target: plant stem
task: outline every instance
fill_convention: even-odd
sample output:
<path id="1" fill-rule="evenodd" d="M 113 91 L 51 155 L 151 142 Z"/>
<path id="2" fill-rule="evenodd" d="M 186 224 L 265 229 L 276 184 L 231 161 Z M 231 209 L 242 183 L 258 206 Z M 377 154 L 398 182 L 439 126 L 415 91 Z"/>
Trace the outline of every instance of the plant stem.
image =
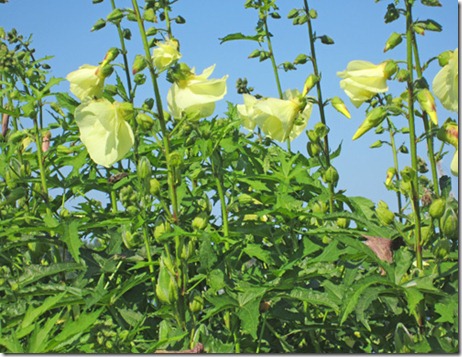
<path id="1" fill-rule="evenodd" d="M 399 168 L 398 155 L 396 147 L 395 138 L 395 133 L 394 131 L 395 129 L 392 123 L 388 117 L 387 116 L 388 129 L 390 137 L 390 143 L 392 150 L 394 167 L 395 171 L 395 175 L 398 183 L 400 179 Z M 401 193 L 398 189 L 396 193 L 397 197 L 398 211 L 401 215 L 402 211 L 402 198 Z M 399 217 L 400 222 L 402 222 L 402 218 L 400 214 L 400 219 Z"/>
<path id="2" fill-rule="evenodd" d="M 304 9 L 306 13 L 307 17 L 308 37 L 309 35 L 311 58 L 311 62 L 313 66 L 313 72 L 316 77 L 320 78 L 320 75 L 318 67 L 317 62 L 315 47 L 315 38 L 312 26 L 311 18 L 309 15 L 309 8 L 308 1 L 304 0 Z M 327 127 L 326 117 L 324 109 L 324 104 L 322 96 L 321 84 L 321 80 L 319 79 L 316 84 L 317 98 L 317 102 L 319 110 L 321 122 Z M 330 159 L 330 150 L 329 145 L 328 132 L 323 139 L 324 146 L 323 150 L 327 165 L 327 168 L 331 166 Z M 334 187 L 332 183 L 328 183 L 330 193 L 329 202 L 329 209 L 330 213 L 333 213 L 334 207 L 333 208 L 334 198 Z"/>
<path id="3" fill-rule="evenodd" d="M 163 148 L 165 153 L 168 175 L 168 179 L 169 193 L 173 211 L 172 215 L 174 223 L 178 223 L 178 207 L 173 168 L 170 162 L 170 146 L 169 137 L 164 116 L 160 92 L 157 81 L 157 75 L 153 66 L 152 60 L 150 60 L 151 56 L 143 20 L 139 11 L 137 0 L 131 0 L 136 17 L 142 41 L 153 87 L 154 91 L 157 112 L 162 134 Z"/>
<path id="4" fill-rule="evenodd" d="M 438 197 L 440 196 L 439 188 L 439 184 L 436 163 L 434 151 L 434 146 L 432 128 L 433 124 L 430 120 L 429 122 L 427 113 L 423 110 L 423 119 L 424 127 L 426 134 L 427 148 L 428 152 L 428 156 L 430 163 L 432 175 L 433 187 L 435 195 Z M 418 78 L 422 78 L 422 69 L 419 56 L 416 38 L 414 33 L 412 33 L 413 37 L 413 47 L 415 63 L 415 67 Z"/>
<path id="5" fill-rule="evenodd" d="M 406 0 L 406 30 L 407 52 L 407 68 L 409 75 L 407 86 L 409 107 L 408 108 L 408 115 L 411 159 L 413 172 L 411 184 L 411 199 L 413 208 L 414 218 L 415 250 L 417 263 L 417 267 L 420 271 L 422 268 L 422 257 L 421 234 L 420 212 L 418 192 L 418 167 L 417 150 L 415 128 L 414 105 L 413 71 L 413 50 L 412 45 L 413 41 L 412 18 L 412 6 L 411 1 Z"/>

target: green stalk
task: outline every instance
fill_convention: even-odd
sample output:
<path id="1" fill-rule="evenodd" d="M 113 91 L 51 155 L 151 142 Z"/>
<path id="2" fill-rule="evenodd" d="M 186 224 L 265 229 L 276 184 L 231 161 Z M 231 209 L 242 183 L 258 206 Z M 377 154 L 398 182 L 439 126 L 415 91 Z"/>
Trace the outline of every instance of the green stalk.
<path id="1" fill-rule="evenodd" d="M 118 32 L 119 39 L 121 46 L 121 53 L 123 57 L 124 66 L 126 77 L 128 91 L 130 98 L 130 102 L 133 103 L 133 95 L 132 90 L 130 73 L 129 68 L 129 64 L 128 60 L 126 47 L 122 29 L 121 28 L 120 23 L 116 25 Z M 115 10 L 116 8 L 115 1 L 111 0 L 112 9 Z"/>
<path id="2" fill-rule="evenodd" d="M 304 0 L 304 9 L 306 13 L 308 19 L 307 21 L 308 33 L 310 44 L 311 58 L 311 62 L 313 66 L 313 72 L 316 77 L 320 78 L 320 75 L 318 67 L 317 62 L 315 47 L 315 39 L 314 32 L 312 26 L 311 18 L 309 15 L 309 8 L 308 1 Z M 327 127 L 326 114 L 325 116 L 323 97 L 322 99 L 321 81 L 319 80 L 316 84 L 317 98 L 318 98 L 317 102 L 319 110 L 321 122 Z M 327 133 L 323 140 L 324 146 L 323 150 L 327 165 L 327 169 L 331 166 L 330 159 L 330 153 L 328 135 Z M 328 183 L 330 193 L 329 202 L 329 209 L 330 213 L 333 213 L 334 195 L 334 187 L 332 183 Z"/>
<path id="3" fill-rule="evenodd" d="M 173 168 L 170 162 L 170 146 L 169 137 L 166 125 L 166 121 L 164 116 L 160 92 L 157 81 L 157 76 L 151 60 L 150 61 L 151 55 L 150 50 L 143 21 L 138 6 L 137 0 L 132 0 L 132 4 L 136 17 L 144 49 L 147 62 L 154 91 L 157 112 L 162 134 L 163 144 L 166 160 L 168 175 L 168 179 L 169 193 L 171 201 L 173 213 L 172 215 L 174 223 L 178 223 L 178 207 L 176 189 L 175 185 Z"/>
<path id="4" fill-rule="evenodd" d="M 394 127 L 392 123 L 388 117 L 387 116 L 388 129 L 390 136 L 390 143 L 392 150 L 394 167 L 395 169 L 395 174 L 398 181 L 398 183 L 400 179 L 399 168 L 398 156 L 394 135 L 395 137 Z M 398 189 L 396 193 L 397 195 L 398 211 L 401 215 L 402 211 L 402 198 L 401 193 Z M 400 222 L 402 222 L 402 218 L 400 215 Z"/>
<path id="5" fill-rule="evenodd" d="M 423 266 L 422 261 L 421 228 L 418 189 L 418 166 L 417 149 L 415 129 L 414 104 L 413 71 L 413 46 L 412 17 L 412 6 L 411 1 L 407 0 L 406 3 L 406 30 L 407 52 L 407 68 L 409 75 L 407 86 L 409 108 L 408 117 L 409 125 L 410 147 L 412 167 L 414 171 L 411 183 L 411 198 L 414 216 L 415 248 L 417 268 L 421 270 Z"/>
<path id="6" fill-rule="evenodd" d="M 428 154 L 428 158 L 430 162 L 431 169 L 434 193 L 438 198 L 440 195 L 439 188 L 439 184 L 436 163 L 434 151 L 434 146 L 432 130 L 433 125 L 431 121 L 429 121 L 427 113 L 423 110 L 423 117 L 424 128 L 427 135 L 426 136 Z M 422 69 L 419 56 L 416 38 L 414 33 L 412 33 L 413 37 L 413 47 L 415 63 L 415 67 L 418 78 L 422 78 Z"/>

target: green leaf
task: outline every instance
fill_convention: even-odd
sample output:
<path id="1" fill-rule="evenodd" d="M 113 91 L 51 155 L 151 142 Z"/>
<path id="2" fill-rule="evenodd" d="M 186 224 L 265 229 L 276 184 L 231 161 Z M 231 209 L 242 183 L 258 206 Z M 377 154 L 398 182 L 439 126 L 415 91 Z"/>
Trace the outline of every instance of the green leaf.
<path id="1" fill-rule="evenodd" d="M 274 262 L 272 258 L 271 259 L 271 255 L 270 251 L 263 249 L 260 245 L 254 244 L 248 244 L 243 250 L 243 252 L 252 258 L 254 257 L 258 259 L 267 264 L 268 264 L 272 265 Z"/>
<path id="2" fill-rule="evenodd" d="M 82 270 L 86 268 L 80 264 L 74 263 L 56 263 L 48 266 L 36 265 L 31 265 L 26 267 L 23 274 L 19 277 L 18 282 L 21 288 L 22 288 L 43 278 L 52 275 L 56 275 L 60 273 L 67 272 L 74 272 L 77 270 Z"/>
<path id="3" fill-rule="evenodd" d="M 441 323 L 448 322 L 454 324 L 457 320 L 459 315 L 458 314 L 459 309 L 458 308 L 458 295 L 454 294 L 444 299 L 440 302 L 435 304 L 435 312 L 441 316 L 435 322 Z"/>
<path id="4" fill-rule="evenodd" d="M 245 35 L 241 33 L 232 33 L 234 34 L 229 34 L 222 38 L 219 38 L 221 44 L 225 42 L 237 40 L 249 40 L 259 42 L 263 41 L 262 40 L 262 36 L 260 35 L 255 35 L 251 36 L 249 35 Z"/>
<path id="5" fill-rule="evenodd" d="M 411 287 L 404 290 L 406 294 L 407 298 L 407 303 L 410 313 L 417 313 L 416 309 L 419 303 L 424 299 L 424 296 L 418 289 Z"/>
<path id="6" fill-rule="evenodd" d="M 291 298 L 306 302 L 310 303 L 309 304 L 326 306 L 331 308 L 338 313 L 339 307 L 336 302 L 329 298 L 328 294 L 313 290 L 297 287 L 292 290 L 288 296 Z"/>
<path id="7" fill-rule="evenodd" d="M 73 220 L 68 224 L 64 224 L 64 233 L 62 237 L 62 240 L 66 245 L 69 252 L 77 263 L 80 263 L 80 253 L 79 249 L 83 244 L 83 243 L 79 236 L 78 231 L 79 223 L 77 220 Z"/>
<path id="8" fill-rule="evenodd" d="M 21 328 L 23 329 L 35 322 L 41 315 L 55 306 L 67 293 L 62 293 L 57 295 L 49 297 L 42 302 L 41 305 L 35 308 L 31 306 L 28 308 L 21 324 Z M 24 336 L 20 335 L 19 338 L 21 338 Z"/>
<path id="9" fill-rule="evenodd" d="M 49 342 L 49 337 L 51 330 L 57 326 L 56 324 L 61 315 L 61 311 L 52 317 L 47 319 L 44 325 L 38 324 L 35 325 L 35 328 L 29 340 L 29 344 L 27 352 L 30 353 L 44 353 L 49 352 L 46 348 Z"/>
<path id="10" fill-rule="evenodd" d="M 143 314 L 135 310 L 133 310 L 122 308 L 117 308 L 122 317 L 129 325 L 133 327 L 137 326 L 144 321 L 145 318 Z"/>
<path id="11" fill-rule="evenodd" d="M 350 293 L 345 297 L 344 304 L 342 307 L 342 312 L 340 320 L 340 326 L 344 323 L 348 317 L 355 308 L 364 291 L 372 285 L 376 284 L 380 284 L 389 285 L 393 286 L 393 284 L 384 278 L 375 276 L 371 276 L 363 279 L 357 282 L 352 286 L 350 288 Z"/>

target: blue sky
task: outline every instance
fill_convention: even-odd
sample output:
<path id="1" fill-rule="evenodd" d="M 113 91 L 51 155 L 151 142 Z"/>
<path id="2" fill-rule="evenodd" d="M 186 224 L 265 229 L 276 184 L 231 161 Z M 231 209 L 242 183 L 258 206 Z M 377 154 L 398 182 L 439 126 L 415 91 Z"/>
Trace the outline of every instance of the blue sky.
<path id="1" fill-rule="evenodd" d="M 389 148 L 369 149 L 369 145 L 386 136 L 378 137 L 371 132 L 353 142 L 351 138 L 364 118 L 365 106 L 355 109 L 340 87 L 336 73 L 345 69 L 349 61 L 359 59 L 377 63 L 387 59 L 405 60 L 405 43 L 384 54 L 383 48 L 387 39 L 392 32 L 404 33 L 404 17 L 390 24 L 385 24 L 383 18 L 388 4 L 393 1 L 355 0 L 311 0 L 309 5 L 319 13 L 313 24 L 315 32 L 319 35 L 329 35 L 336 43 L 328 47 L 317 42 L 316 50 L 322 78 L 323 99 L 339 96 L 345 101 L 352 115 L 350 120 L 328 107 L 327 112 L 327 122 L 330 128 L 330 145 L 334 149 L 342 142 L 342 155 L 333 162 L 340 174 L 339 188 L 345 189 L 348 196 L 364 196 L 376 202 L 381 199 L 387 202 L 392 208 L 396 208 L 395 194 L 386 190 L 384 184 L 386 169 L 392 165 L 392 157 Z M 174 25 L 173 32 L 181 44 L 182 60 L 199 72 L 213 64 L 217 64 L 213 77 L 220 77 L 228 73 L 228 93 L 223 102 L 217 104 L 216 114 L 221 114 L 226 109 L 226 100 L 236 104 L 242 103 L 242 97 L 236 93 L 235 84 L 238 78 L 246 77 L 256 93 L 266 96 L 277 96 L 277 91 L 269 60 L 261 63 L 247 57 L 257 46 L 256 42 L 244 41 L 227 42 L 220 45 L 220 39 L 230 33 L 253 34 L 258 14 L 254 9 L 244 9 L 244 0 L 179 0 L 173 7 L 172 16 L 181 15 L 187 20 L 185 25 Z M 56 0 L 11 0 L 6 4 L 0 4 L 0 25 L 7 31 L 14 27 L 23 35 L 33 34 L 33 47 L 37 49 L 37 57 L 54 56 L 49 62 L 55 77 L 63 77 L 83 64 L 98 64 L 109 48 L 119 46 L 117 33 L 113 25 L 96 32 L 89 31 L 98 18 L 105 18 L 111 10 L 110 0 L 95 5 L 89 0 L 70 1 Z M 458 3 L 453 0 L 441 0 L 443 7 L 424 7 L 417 0 L 413 18 L 423 20 L 431 18 L 443 26 L 443 32 L 428 32 L 418 38 L 422 62 L 447 50 L 453 50 L 458 47 Z M 269 27 L 274 36 L 273 45 L 277 62 L 291 61 L 300 53 L 310 53 L 306 26 L 294 26 L 286 16 L 293 7 L 303 7 L 303 0 L 280 0 L 279 5 L 282 19 L 269 21 Z M 283 90 L 297 88 L 301 91 L 305 79 L 312 71 L 312 66 L 308 63 L 295 71 L 280 73 Z M 133 26 L 133 38 L 128 44 L 130 58 L 143 51 Z M 307 137 L 303 134 L 292 143 L 292 150 L 306 154 Z M 456 119 L 457 114 L 446 111 L 438 102 L 437 106 L 440 124 L 449 117 Z M 435 60 L 424 74 L 430 83 L 440 68 Z M 449 153 L 441 165 L 442 172 L 450 175 L 449 166 L 453 153 L 453 148 L 448 148 Z M 405 89 L 403 84 L 391 84 L 389 90 L 397 96 Z M 314 110 L 306 129 L 312 128 L 319 120 L 319 114 Z M 118 7 L 129 7 L 132 1 L 116 0 Z M 410 157 L 400 156 L 401 168 L 410 163 Z M 426 157 L 426 150 L 423 145 L 419 147 L 419 156 Z M 68 91 L 68 83 L 63 82 L 58 89 Z M 166 96 L 169 84 L 165 82 L 161 87 Z M 404 125 L 404 118 L 397 118 L 396 126 Z M 452 175 L 453 187 L 457 185 L 457 179 Z M 151 96 L 146 86 L 146 97 Z"/>

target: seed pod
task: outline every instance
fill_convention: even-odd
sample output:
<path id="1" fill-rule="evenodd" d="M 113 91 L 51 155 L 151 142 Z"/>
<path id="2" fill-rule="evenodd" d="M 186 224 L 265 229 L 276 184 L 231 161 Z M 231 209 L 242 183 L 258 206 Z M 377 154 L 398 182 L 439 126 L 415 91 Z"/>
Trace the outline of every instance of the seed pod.
<path id="1" fill-rule="evenodd" d="M 156 196 L 159 194 L 161 186 L 160 182 L 155 178 L 152 178 L 150 181 L 150 194 L 154 196 Z"/>
<path id="2" fill-rule="evenodd" d="M 380 200 L 375 210 L 378 218 L 385 226 L 390 225 L 394 220 L 394 214 L 393 212 L 389 210 L 388 206 L 385 202 Z"/>
<path id="3" fill-rule="evenodd" d="M 208 223 L 208 219 L 209 217 L 207 213 L 206 212 L 202 212 L 192 220 L 192 228 L 195 230 L 203 230 L 207 227 Z"/>
<path id="4" fill-rule="evenodd" d="M 204 300 L 200 293 L 196 290 L 193 290 L 193 291 L 190 296 L 189 308 L 191 312 L 196 313 L 194 312 L 199 312 L 203 309 L 204 305 Z"/>
<path id="5" fill-rule="evenodd" d="M 431 204 L 429 208 L 429 213 L 432 218 L 437 219 L 441 218 L 443 215 L 445 211 L 446 203 L 445 199 L 441 198 L 439 198 L 434 200 Z"/>
<path id="6" fill-rule="evenodd" d="M 445 213 L 443 218 L 442 219 L 442 230 L 445 236 L 450 239 L 456 238 L 458 234 L 458 217 L 457 217 L 452 209 L 448 209 Z"/>

